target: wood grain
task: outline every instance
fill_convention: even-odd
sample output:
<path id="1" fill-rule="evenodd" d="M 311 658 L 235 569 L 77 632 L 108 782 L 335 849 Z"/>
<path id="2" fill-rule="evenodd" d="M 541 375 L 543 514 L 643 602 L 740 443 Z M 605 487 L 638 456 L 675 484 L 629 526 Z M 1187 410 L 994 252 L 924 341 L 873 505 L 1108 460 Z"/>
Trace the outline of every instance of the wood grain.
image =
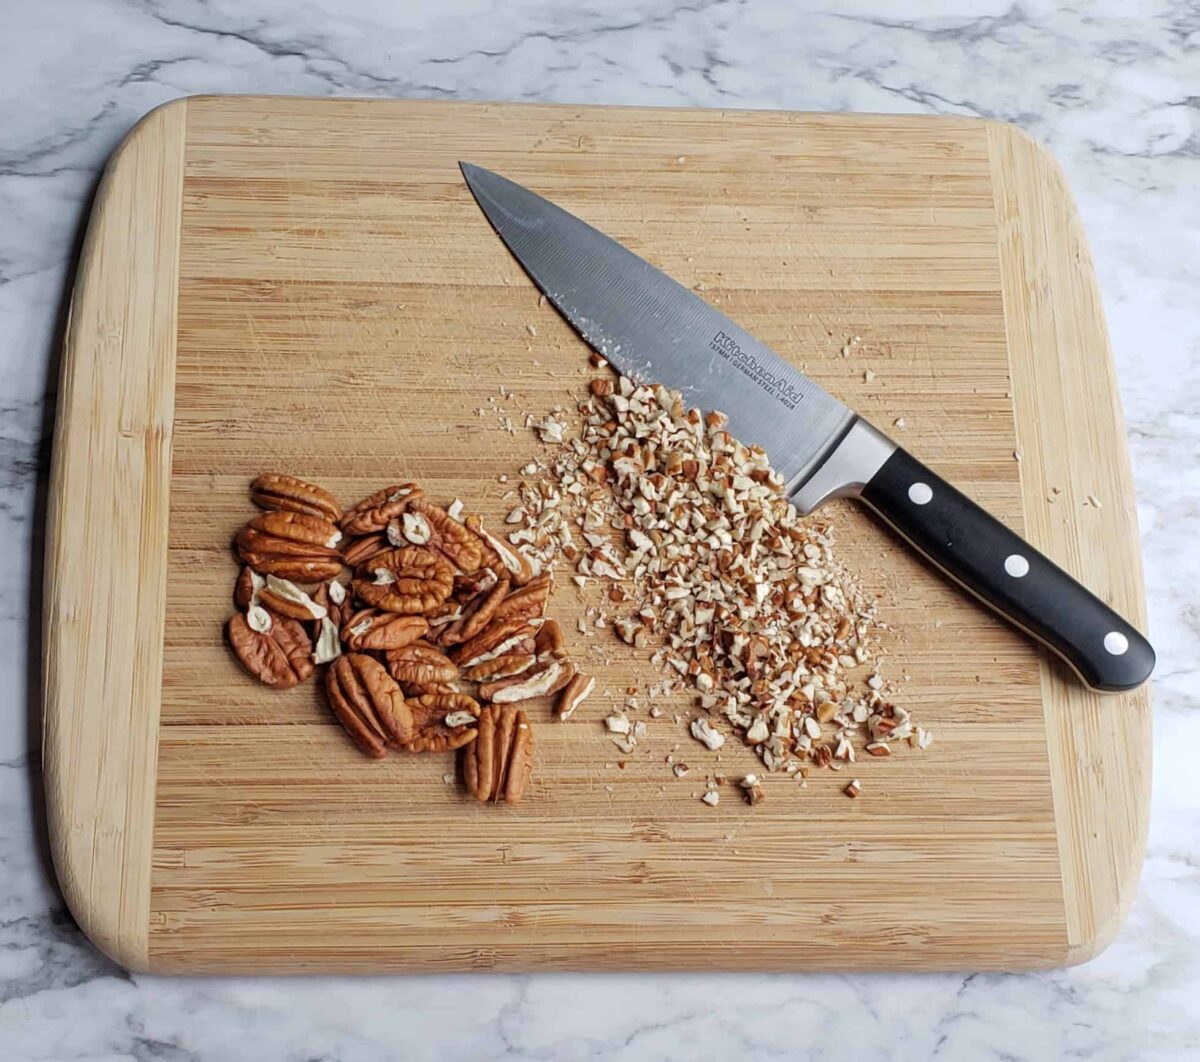
<path id="1" fill-rule="evenodd" d="M 148 963 L 159 970 L 1027 967 L 1077 960 L 1109 934 L 1136 878 L 1148 759 L 1146 699 L 1096 701 L 1059 677 L 1027 643 L 958 594 L 856 508 L 831 507 L 841 553 L 885 603 L 889 673 L 902 680 L 905 704 L 938 735 L 932 750 L 861 765 L 862 797 L 844 798 L 845 773 L 796 782 L 768 777 L 767 803 L 751 811 L 729 789 L 717 810 L 698 803 L 704 773 L 754 770 L 750 753 L 726 748 L 719 764 L 670 720 L 687 702 L 675 702 L 632 757 L 606 743 L 599 720 L 657 672 L 614 639 L 576 634 L 573 621 L 593 599 L 563 585 L 552 602 L 580 657 L 601 671 L 600 689 L 568 726 L 538 720 L 539 760 L 531 795 L 518 808 L 482 808 L 442 780 L 450 759 L 397 756 L 368 763 L 346 743 L 312 684 L 275 695 L 243 676 L 221 641 L 236 567 L 227 544 L 250 512 L 246 482 L 265 469 L 307 475 L 349 502 L 384 483 L 416 478 L 435 499 L 460 498 L 493 520 L 509 508 L 502 482 L 540 450 L 520 416 L 572 405 L 588 378 L 583 345 L 537 294 L 480 216 L 455 167 L 466 157 L 544 192 L 691 285 L 884 428 L 903 417 L 903 443 L 1135 617 L 1141 591 L 1128 471 L 1099 310 L 1070 199 L 1038 153 L 981 122 L 940 119 L 232 97 L 189 100 L 179 241 L 178 326 L 165 618 L 161 674 Z M 1065 496 L 1051 506 L 1030 467 L 1039 461 Z M 1109 459 L 1102 481 L 1080 462 L 1085 442 Z M 677 781 L 662 760 L 675 744 L 694 770 Z M 513 435 L 499 429 L 493 399 L 518 423 Z M 1103 509 L 1077 504 L 1094 490 Z"/>
<path id="2" fill-rule="evenodd" d="M 53 860 L 65 900 L 80 926 L 102 951 L 131 969 L 147 963 L 167 554 L 167 525 L 175 380 L 176 305 L 186 102 L 177 102 L 153 111 L 130 133 L 111 160 L 98 190 L 73 293 L 61 372 L 48 512 L 44 626 L 44 714 L 43 763 Z"/>

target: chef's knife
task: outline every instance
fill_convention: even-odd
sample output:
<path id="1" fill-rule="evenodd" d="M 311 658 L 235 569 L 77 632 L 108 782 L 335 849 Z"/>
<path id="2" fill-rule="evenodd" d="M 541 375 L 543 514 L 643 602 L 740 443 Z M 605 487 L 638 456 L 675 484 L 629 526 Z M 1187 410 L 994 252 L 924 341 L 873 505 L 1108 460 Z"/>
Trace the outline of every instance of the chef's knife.
<path id="1" fill-rule="evenodd" d="M 831 497 L 856 497 L 867 504 L 930 561 L 1005 618 L 1055 651 L 1095 690 L 1133 690 L 1149 677 L 1156 658 L 1150 644 L 1136 629 L 1056 565 L 878 430 L 702 299 L 612 239 L 542 197 L 484 168 L 460 162 L 470 189 L 493 227 L 537 286 L 587 342 L 624 375 L 680 390 L 689 404 L 726 413 L 733 436 L 764 448 L 798 510 L 806 514 Z"/>

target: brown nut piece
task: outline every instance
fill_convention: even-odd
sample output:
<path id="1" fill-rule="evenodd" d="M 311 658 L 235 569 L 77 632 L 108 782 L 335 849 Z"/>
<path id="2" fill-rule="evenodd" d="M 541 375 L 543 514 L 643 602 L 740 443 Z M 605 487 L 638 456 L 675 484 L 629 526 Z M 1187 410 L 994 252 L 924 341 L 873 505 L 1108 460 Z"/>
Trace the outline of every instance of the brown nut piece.
<path id="1" fill-rule="evenodd" d="M 509 652 L 478 663 L 464 673 L 466 678 L 479 683 L 483 683 L 508 678 L 522 673 L 534 664 L 537 658 L 533 653 Z"/>
<path id="2" fill-rule="evenodd" d="M 533 763 L 533 735 L 525 712 L 512 706 L 486 705 L 480 712 L 477 739 L 462 751 L 463 776 L 468 789 L 477 800 L 514 804 L 520 801 L 530 780 Z"/>
<path id="3" fill-rule="evenodd" d="M 397 685 L 379 662 L 364 654 L 353 653 L 336 658 L 328 669 L 326 675 L 326 690 L 331 708 L 340 723 L 361 751 L 374 758 L 383 757 L 388 744 L 404 745 L 414 736 L 412 714 Z"/>
<path id="4" fill-rule="evenodd" d="M 537 630 L 535 626 L 521 619 L 494 622 L 474 637 L 450 650 L 448 654 L 460 667 L 467 668 L 509 652 L 520 651 L 522 642 L 527 638 L 532 642 Z"/>
<path id="5" fill-rule="evenodd" d="M 513 703 L 556 693 L 567 685 L 575 673 L 574 666 L 565 661 L 548 660 L 512 677 L 482 684 L 479 688 L 480 698 L 495 703 Z"/>
<path id="6" fill-rule="evenodd" d="M 314 602 L 327 610 L 327 614 L 334 626 L 340 631 L 354 611 L 351 602 L 350 592 L 345 584 L 331 580 L 322 583 L 312 595 Z"/>
<path id="7" fill-rule="evenodd" d="M 399 650 L 425 636 L 428 632 L 428 624 L 421 616 L 382 612 L 372 609 L 364 609 L 356 612 L 345 622 L 340 631 L 341 637 L 351 650 Z"/>
<path id="8" fill-rule="evenodd" d="M 562 630 L 557 620 L 549 619 L 539 628 L 535 640 L 535 649 L 538 657 L 552 657 L 556 659 L 566 659 L 565 641 Z"/>
<path id="9" fill-rule="evenodd" d="M 555 707 L 555 712 L 559 721 L 563 722 L 567 721 L 577 708 L 591 693 L 594 689 L 596 681 L 594 677 L 581 674 L 575 674 L 560 692 Z"/>
<path id="10" fill-rule="evenodd" d="M 288 689 L 309 678 L 314 669 L 311 657 L 313 646 L 307 634 L 298 622 L 286 617 L 272 617 L 269 631 L 261 631 L 251 628 L 245 615 L 239 612 L 230 619 L 227 628 L 228 637 L 236 656 L 249 673 L 264 683 L 278 689 Z"/>
<path id="11" fill-rule="evenodd" d="M 453 586 L 453 568 L 442 557 L 423 547 L 410 546 L 388 551 L 373 558 L 367 566 L 374 580 L 362 577 L 354 581 L 354 591 L 364 603 L 385 611 L 404 614 L 423 613 L 441 604 L 448 598 Z"/>
<path id="12" fill-rule="evenodd" d="M 298 586 L 292 582 L 274 575 L 267 575 L 264 581 L 264 585 L 258 589 L 256 603 L 268 609 L 272 614 L 286 616 L 304 623 L 319 621 L 328 614 L 327 608 L 317 602 Z"/>
<path id="13" fill-rule="evenodd" d="M 237 609 L 244 612 L 250 608 L 252 604 L 257 604 L 259 591 L 265 586 L 265 578 L 248 566 L 243 566 L 235 582 L 234 595 L 234 603 Z"/>
<path id="14" fill-rule="evenodd" d="M 383 488 L 346 510 L 341 521 L 341 528 L 347 535 L 362 535 L 385 531 L 389 523 L 404 511 L 412 501 L 422 496 L 423 491 L 413 483 L 404 483 Z"/>
<path id="15" fill-rule="evenodd" d="M 342 553 L 343 558 L 346 564 L 355 568 L 365 565 L 374 557 L 387 551 L 391 548 L 384 534 L 377 533 L 351 539 L 344 547 Z"/>
<path id="16" fill-rule="evenodd" d="M 523 586 L 533 575 L 532 565 L 523 553 L 501 540 L 485 528 L 478 516 L 471 515 L 465 518 L 465 526 L 479 538 L 482 544 L 481 563 L 495 571 L 499 576 L 507 578 L 514 586 Z"/>
<path id="17" fill-rule="evenodd" d="M 480 567 L 481 549 L 479 538 L 444 510 L 418 497 L 410 501 L 407 510 L 387 525 L 388 540 L 395 546 L 414 545 L 426 547 L 442 555 L 462 572 L 473 573 Z"/>
<path id="18" fill-rule="evenodd" d="M 452 661 L 432 645 L 422 641 L 416 641 L 404 647 L 386 652 L 387 667 L 390 675 L 403 685 L 426 687 L 451 683 L 458 678 L 458 668 Z"/>
<path id="19" fill-rule="evenodd" d="M 473 638 L 488 626 L 508 595 L 510 585 L 507 579 L 496 579 L 491 589 L 477 594 L 468 604 L 463 607 L 459 618 L 442 628 L 438 636 L 439 645 L 452 646 Z"/>
<path id="20" fill-rule="evenodd" d="M 323 489 L 298 478 L 283 474 L 271 473 L 262 475 L 253 480 L 250 488 L 252 501 L 264 509 L 293 511 L 319 517 L 335 523 L 341 519 L 342 511 L 341 506 L 331 494 Z"/>
<path id="21" fill-rule="evenodd" d="M 548 575 L 543 575 L 531 580 L 525 585 L 509 594 L 500 604 L 494 614 L 494 619 L 501 620 L 512 618 L 520 618 L 527 621 L 541 618 L 544 614 L 550 590 L 550 579 Z"/>
<path id="22" fill-rule="evenodd" d="M 413 735 L 404 748 L 413 753 L 451 751 L 473 742 L 477 736 L 476 722 L 481 709 L 474 699 L 462 693 L 428 693 L 409 699 L 407 703 L 413 717 Z"/>
<path id="23" fill-rule="evenodd" d="M 261 574 L 270 574 L 303 582 L 313 582 L 334 577 L 342 570 L 341 554 L 329 544 L 335 545 L 341 537 L 335 526 L 322 518 L 291 511 L 272 511 L 252 520 L 239 532 L 235 544 L 239 555 L 244 562 Z"/>

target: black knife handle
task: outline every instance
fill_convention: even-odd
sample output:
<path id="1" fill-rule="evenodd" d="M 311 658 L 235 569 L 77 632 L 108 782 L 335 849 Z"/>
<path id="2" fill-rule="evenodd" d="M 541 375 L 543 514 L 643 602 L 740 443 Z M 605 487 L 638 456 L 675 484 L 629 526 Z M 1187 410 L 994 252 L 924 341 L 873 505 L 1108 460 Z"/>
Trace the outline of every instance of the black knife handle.
<path id="1" fill-rule="evenodd" d="M 1154 650 L 1139 632 L 1073 578 L 899 446 L 861 489 L 861 498 L 930 561 L 997 612 L 1045 644 L 1064 659 L 1092 689 L 1119 692 L 1136 688 L 1148 678 L 1155 664 Z"/>

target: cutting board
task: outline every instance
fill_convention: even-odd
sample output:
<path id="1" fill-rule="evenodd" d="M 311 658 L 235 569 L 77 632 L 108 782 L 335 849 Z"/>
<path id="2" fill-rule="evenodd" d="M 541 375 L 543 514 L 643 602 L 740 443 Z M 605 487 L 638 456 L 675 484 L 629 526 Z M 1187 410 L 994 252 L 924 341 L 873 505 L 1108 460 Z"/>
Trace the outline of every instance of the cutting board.
<path id="1" fill-rule="evenodd" d="M 516 808 L 481 806 L 444 778 L 448 757 L 360 758 L 336 726 L 315 683 L 276 694 L 245 676 L 221 640 L 236 571 L 230 538 L 251 513 L 246 484 L 264 469 L 302 474 L 349 501 L 404 478 L 498 520 L 518 469 L 542 450 L 520 418 L 573 404 L 587 383 L 586 349 L 529 283 L 480 215 L 455 166 L 469 158 L 546 194 L 693 287 L 965 489 L 1135 623 L 1145 624 L 1133 494 L 1103 316 L 1080 223 L 1056 164 L 1013 126 L 952 118 L 205 96 L 172 103 L 149 114 L 117 150 L 98 193 L 73 295 L 55 432 L 45 589 L 45 775 L 54 860 L 67 904 L 96 945 L 128 967 L 166 971 L 572 969 L 1021 968 L 1080 962 L 1112 939 L 1137 883 L 1146 827 L 1150 762 L 1148 692 L 1098 697 L 932 572 L 866 514 L 846 502 L 828 510 L 843 558 L 883 602 L 885 670 L 935 745 L 856 765 L 862 796 L 843 796 L 848 772 L 766 778 L 766 803 L 751 809 L 728 787 L 717 809 L 699 802 L 704 773 L 754 771 L 752 754 L 729 743 L 718 762 L 671 720 L 688 702 L 674 699 L 631 757 L 606 742 L 601 720 L 627 693 L 660 677 L 642 654 L 574 624 L 590 600 L 563 578 L 552 602 L 580 660 L 608 656 L 595 696 L 564 726 L 535 711 L 540 756 L 528 800 Z M 677 744 L 693 773 L 677 780 L 663 760 Z M 513 434 L 500 429 L 492 398 L 518 423 Z"/>

